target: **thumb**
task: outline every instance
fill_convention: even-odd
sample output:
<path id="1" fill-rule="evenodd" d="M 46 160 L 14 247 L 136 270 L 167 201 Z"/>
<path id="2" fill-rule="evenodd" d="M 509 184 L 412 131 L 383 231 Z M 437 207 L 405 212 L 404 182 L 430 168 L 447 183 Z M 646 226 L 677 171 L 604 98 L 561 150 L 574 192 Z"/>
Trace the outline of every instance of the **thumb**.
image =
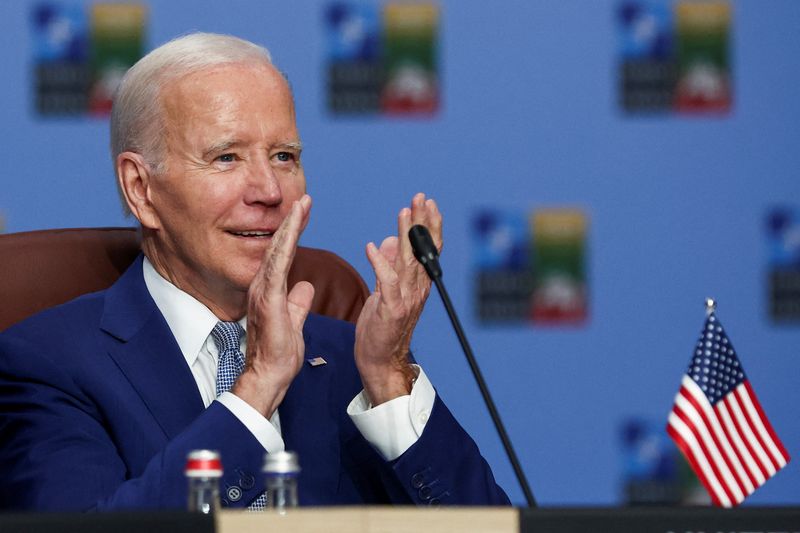
<path id="1" fill-rule="evenodd" d="M 289 314 L 294 330 L 301 331 L 312 304 L 315 290 L 312 284 L 306 281 L 301 281 L 293 286 L 287 297 Z"/>

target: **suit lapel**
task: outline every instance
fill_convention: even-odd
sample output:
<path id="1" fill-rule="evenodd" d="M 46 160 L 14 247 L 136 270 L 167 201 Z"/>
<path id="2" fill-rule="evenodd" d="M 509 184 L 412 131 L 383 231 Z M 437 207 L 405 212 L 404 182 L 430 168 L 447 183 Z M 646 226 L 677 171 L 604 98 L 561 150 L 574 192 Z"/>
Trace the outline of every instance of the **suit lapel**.
<path id="1" fill-rule="evenodd" d="M 101 320 L 101 328 L 112 336 L 109 345 L 109 353 L 141 398 L 163 431 L 167 439 L 171 439 L 185 428 L 204 408 L 195 380 L 170 330 L 146 288 L 142 272 L 142 255 L 106 293 L 104 314 Z"/>
<path id="2" fill-rule="evenodd" d="M 306 335 L 306 360 L 302 369 L 291 385 L 279 409 L 282 435 L 287 450 L 297 452 L 301 466 L 300 483 L 300 497 L 302 505 L 334 504 L 338 487 L 340 466 L 339 437 L 334 391 L 332 385 L 335 371 L 334 362 L 314 367 L 308 363 L 308 359 L 324 354 L 315 353 L 313 338 Z"/>

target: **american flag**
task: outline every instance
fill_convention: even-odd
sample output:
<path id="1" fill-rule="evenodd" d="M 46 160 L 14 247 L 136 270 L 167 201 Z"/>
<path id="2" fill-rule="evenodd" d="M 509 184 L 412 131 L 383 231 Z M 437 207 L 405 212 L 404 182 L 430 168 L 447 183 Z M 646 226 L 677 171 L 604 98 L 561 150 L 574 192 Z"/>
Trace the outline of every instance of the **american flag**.
<path id="1" fill-rule="evenodd" d="M 667 431 L 685 456 L 716 506 L 729 507 L 737 505 L 786 465 L 790 458 L 765 415 L 731 344 L 715 314 L 710 312 L 668 418 Z"/>

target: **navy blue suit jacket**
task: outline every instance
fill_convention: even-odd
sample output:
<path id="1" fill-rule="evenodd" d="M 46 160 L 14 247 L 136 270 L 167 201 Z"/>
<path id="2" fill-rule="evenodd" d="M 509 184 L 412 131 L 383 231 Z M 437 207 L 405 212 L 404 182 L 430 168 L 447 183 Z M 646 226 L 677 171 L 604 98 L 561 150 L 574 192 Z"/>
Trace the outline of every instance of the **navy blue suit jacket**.
<path id="1" fill-rule="evenodd" d="M 217 402 L 205 409 L 193 377 L 172 334 L 144 284 L 141 256 L 112 287 L 44 312 L 0 334 L 0 505 L 7 508 L 45 510 L 99 510 L 125 508 L 185 508 L 187 484 L 182 471 L 188 451 L 203 448 L 220 450 L 224 468 L 220 491 L 225 505 L 245 507 L 264 490 L 260 472 L 265 450 L 229 410 Z M 301 505 L 378 503 L 429 504 L 508 504 L 508 500 L 478 450 L 438 397 L 422 437 L 396 461 L 386 462 L 364 439 L 346 415 L 346 405 L 362 388 L 352 355 L 354 330 L 351 324 L 316 315 L 309 315 L 304 330 L 307 358 L 323 356 L 329 364 L 317 366 L 304 365 L 279 408 L 283 438 L 288 449 L 299 453 L 302 470 L 299 481 Z"/>

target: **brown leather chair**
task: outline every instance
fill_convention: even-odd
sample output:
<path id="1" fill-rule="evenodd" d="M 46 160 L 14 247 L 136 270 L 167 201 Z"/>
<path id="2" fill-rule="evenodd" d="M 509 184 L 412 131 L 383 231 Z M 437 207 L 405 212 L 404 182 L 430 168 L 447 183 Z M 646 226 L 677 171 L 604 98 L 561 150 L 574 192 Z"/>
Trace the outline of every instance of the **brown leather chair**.
<path id="1" fill-rule="evenodd" d="M 62 303 L 83 294 L 104 289 L 111 285 L 133 261 L 140 251 L 140 239 L 136 228 L 87 228 L 83 229 L 57 229 L 15 233 L 0 235 L 0 331 L 42 310 Z M 349 321 L 355 322 L 369 293 L 367 286 L 353 267 L 334 253 L 314 248 L 299 247 L 289 275 L 289 286 L 301 280 L 310 281 L 316 289 L 312 308 L 313 312 Z"/>

